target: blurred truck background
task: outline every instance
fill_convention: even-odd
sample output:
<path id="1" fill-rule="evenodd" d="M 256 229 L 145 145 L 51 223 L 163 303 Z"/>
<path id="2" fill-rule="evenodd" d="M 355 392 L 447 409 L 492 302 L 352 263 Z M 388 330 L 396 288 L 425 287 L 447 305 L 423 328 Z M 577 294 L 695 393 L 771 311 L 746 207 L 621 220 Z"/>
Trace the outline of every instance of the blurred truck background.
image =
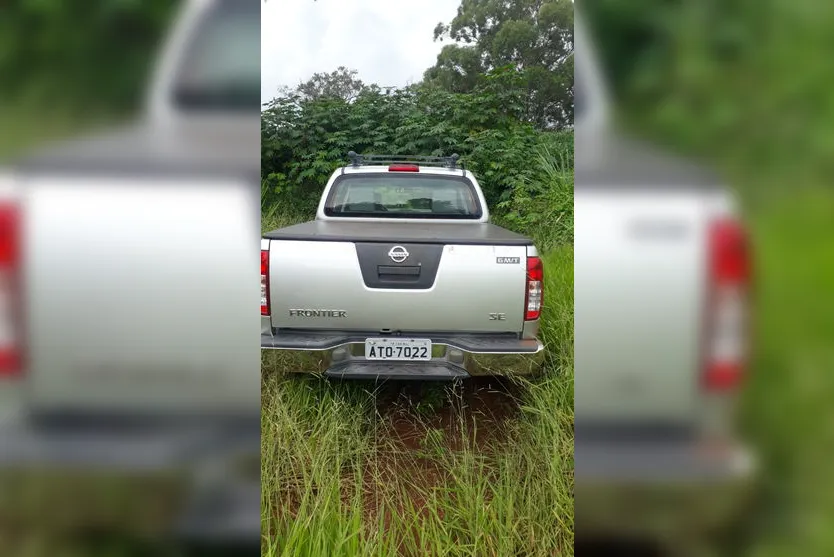
<path id="1" fill-rule="evenodd" d="M 0 17 L 0 62 L 4 77 L 0 90 L 0 255 L 2 271 L 0 370 L 0 555 L 101 555 L 127 551 L 152 554 L 198 548 L 199 555 L 220 545 L 258 554 L 260 533 L 260 363 L 255 312 L 257 242 L 259 235 L 260 3 L 255 0 L 190 0 L 186 2 L 94 2 L 76 6 L 38 2 L 16 3 L 3 7 Z"/>
<path id="2" fill-rule="evenodd" d="M 739 410 L 740 432 L 757 450 L 761 477 L 755 500 L 744 515 L 718 532 L 711 550 L 720 555 L 829 555 L 834 553 L 834 486 L 828 464 L 834 441 L 832 404 L 834 351 L 834 195 L 829 182 L 834 147 L 834 106 L 831 95 L 834 73 L 825 54 L 834 24 L 834 11 L 829 4 L 815 0 L 775 0 L 767 3 L 642 0 L 636 3 L 613 0 L 579 0 L 575 7 L 583 16 L 611 87 L 612 115 L 623 132 L 657 149 L 703 163 L 717 170 L 732 187 L 748 224 L 753 254 L 753 294 L 752 351 Z M 577 348 L 576 421 L 580 423 L 593 393 L 583 389 L 580 355 Z M 582 497 L 577 494 L 577 552 L 582 555 L 583 524 L 581 516 Z M 643 518 L 642 508 L 634 501 L 623 528 Z M 577 223 L 576 245 L 577 275 L 579 279 L 582 241 Z M 684 539 L 672 548 L 672 554 L 683 554 L 694 547 Z M 577 146 L 577 167 L 588 152 Z M 577 199 L 583 187 L 582 175 L 577 171 Z M 577 459 L 577 486 L 581 482 L 582 462 Z M 577 300 L 577 320 L 583 310 Z"/>

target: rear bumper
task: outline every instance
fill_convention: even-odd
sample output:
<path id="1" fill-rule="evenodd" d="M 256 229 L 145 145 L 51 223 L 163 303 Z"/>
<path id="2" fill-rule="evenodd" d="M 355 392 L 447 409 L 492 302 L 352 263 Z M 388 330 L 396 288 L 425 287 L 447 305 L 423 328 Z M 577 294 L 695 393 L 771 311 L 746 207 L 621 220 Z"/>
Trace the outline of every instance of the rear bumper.
<path id="1" fill-rule="evenodd" d="M 247 545 L 258 543 L 260 530 L 259 429 L 253 424 L 211 424 L 134 423 L 113 425 L 109 420 L 101 419 L 80 424 L 35 424 L 22 415 L 16 420 L 5 419 L 0 425 L 0 517 L 13 523 L 37 525 L 51 530 L 68 532 L 92 525 L 131 535 L 148 536 L 159 540 L 201 541 Z"/>
<path id="2" fill-rule="evenodd" d="M 378 333 L 289 331 L 279 330 L 261 335 L 261 348 L 282 351 L 274 363 L 278 371 L 323 374 L 331 377 L 363 379 L 386 378 L 392 379 L 449 380 L 474 376 L 499 375 L 534 375 L 541 371 L 544 364 L 545 354 L 543 344 L 535 339 L 520 339 L 512 335 L 461 335 L 414 333 L 421 338 L 430 338 L 432 342 L 432 360 L 423 362 L 395 361 L 385 362 L 369 361 L 364 358 L 365 338 L 382 336 Z"/>
<path id="3" fill-rule="evenodd" d="M 577 533 L 581 535 L 609 535 L 642 537 L 671 542 L 703 538 L 729 525 L 744 513 L 754 493 L 757 468 L 753 454 L 741 445 L 708 446 L 695 440 L 584 442 L 577 440 L 575 447 L 575 505 Z"/>

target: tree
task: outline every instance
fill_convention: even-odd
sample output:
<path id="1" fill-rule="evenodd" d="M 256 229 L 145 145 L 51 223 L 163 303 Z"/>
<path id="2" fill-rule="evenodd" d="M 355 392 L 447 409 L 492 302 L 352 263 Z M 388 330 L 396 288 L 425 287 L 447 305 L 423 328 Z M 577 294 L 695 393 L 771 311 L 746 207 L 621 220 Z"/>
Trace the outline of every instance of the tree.
<path id="1" fill-rule="evenodd" d="M 367 88 L 363 82 L 357 77 L 358 71 L 341 66 L 329 73 L 322 72 L 316 73 L 308 80 L 300 84 L 294 89 L 285 88 L 280 92 L 284 96 L 293 93 L 297 94 L 301 100 L 308 101 L 324 99 L 340 99 L 346 102 L 351 102 L 356 99 L 359 94 Z"/>
<path id="2" fill-rule="evenodd" d="M 573 63 L 571 55 L 573 48 L 573 1 L 566 0 L 462 0 L 456 16 L 449 24 L 439 23 L 433 34 L 436 41 L 453 40 L 442 49 L 434 66 L 425 72 L 424 79 L 452 92 L 470 92 L 481 83 L 485 76 L 500 68 L 510 68 L 519 74 L 525 95 L 524 106 L 525 119 L 540 128 L 561 128 L 573 122 Z"/>

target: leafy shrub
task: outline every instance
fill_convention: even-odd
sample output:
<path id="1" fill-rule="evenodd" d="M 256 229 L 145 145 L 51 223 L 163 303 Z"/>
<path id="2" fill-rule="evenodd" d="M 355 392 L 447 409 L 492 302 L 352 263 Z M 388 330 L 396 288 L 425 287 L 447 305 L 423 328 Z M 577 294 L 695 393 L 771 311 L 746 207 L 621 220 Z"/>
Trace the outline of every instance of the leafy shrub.
<path id="1" fill-rule="evenodd" d="M 264 211 L 285 215 L 292 211 L 311 216 L 327 180 L 335 169 L 345 164 L 347 152 L 445 156 L 458 153 L 468 169 L 476 174 L 496 220 L 521 232 L 535 231 L 542 238 L 548 233 L 552 244 L 570 242 L 572 238 L 572 195 L 573 133 L 541 130 L 523 121 L 517 96 L 523 95 L 523 90 L 496 85 L 513 80 L 508 68 L 499 68 L 472 93 L 455 93 L 427 85 L 382 89 L 375 86 L 367 87 L 351 100 L 334 97 L 305 98 L 291 91 L 269 102 L 262 113 L 262 207 Z"/>
<path id="2" fill-rule="evenodd" d="M 534 161 L 537 172 L 537 178 L 527 181 L 512 189 L 508 198 L 497 205 L 495 222 L 506 227 L 532 236 L 541 250 L 548 251 L 559 245 L 573 244 L 573 192 L 574 176 L 572 160 L 573 148 L 562 144 L 550 144 L 544 143 L 537 149 Z"/>
<path id="3" fill-rule="evenodd" d="M 53 2 L 45 1 L 5 2 L 0 9 L 0 84 L 0 97 L 14 99 L 22 98 L 34 104 L 58 105 L 79 110 L 89 109 L 119 111 L 133 108 L 143 92 L 151 62 L 156 54 L 159 41 L 169 24 L 179 1 L 163 0 L 128 1 L 92 0 L 87 2 Z"/>

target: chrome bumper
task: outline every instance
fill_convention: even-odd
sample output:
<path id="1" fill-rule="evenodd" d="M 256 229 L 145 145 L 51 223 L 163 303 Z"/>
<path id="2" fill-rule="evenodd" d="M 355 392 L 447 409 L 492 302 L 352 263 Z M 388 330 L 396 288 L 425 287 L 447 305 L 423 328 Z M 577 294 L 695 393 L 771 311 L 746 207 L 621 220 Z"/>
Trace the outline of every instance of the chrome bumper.
<path id="1" fill-rule="evenodd" d="M 310 373 L 342 378 L 368 379 L 379 378 L 428 380 L 446 380 L 472 376 L 507 375 L 534 375 L 542 370 L 546 355 L 543 344 L 535 339 L 521 339 L 508 335 L 454 335 L 415 333 L 414 336 L 432 339 L 432 360 L 419 362 L 403 361 L 369 361 L 364 358 L 364 343 L 366 338 L 382 336 L 377 333 L 335 332 L 279 332 L 261 334 L 261 348 L 277 351 L 264 356 L 263 365 L 264 370 L 286 373 Z"/>
<path id="2" fill-rule="evenodd" d="M 575 442 L 575 515 L 577 536 L 614 535 L 653 539 L 674 544 L 684 540 L 703 538 L 729 525 L 745 512 L 753 496 L 757 474 L 756 460 L 748 449 L 739 445 L 716 447 L 694 441 L 668 441 L 661 442 Z"/>
<path id="3" fill-rule="evenodd" d="M 94 525 L 105 530 L 151 539 L 248 545 L 257 544 L 260 536 L 259 433 L 256 423 L 151 423 L 139 420 L 123 424 L 111 422 L 109 417 L 98 417 L 83 423 L 34 423 L 22 415 L 0 424 L 0 519 L 23 525 L 37 525 L 50 531 L 68 533 Z"/>

